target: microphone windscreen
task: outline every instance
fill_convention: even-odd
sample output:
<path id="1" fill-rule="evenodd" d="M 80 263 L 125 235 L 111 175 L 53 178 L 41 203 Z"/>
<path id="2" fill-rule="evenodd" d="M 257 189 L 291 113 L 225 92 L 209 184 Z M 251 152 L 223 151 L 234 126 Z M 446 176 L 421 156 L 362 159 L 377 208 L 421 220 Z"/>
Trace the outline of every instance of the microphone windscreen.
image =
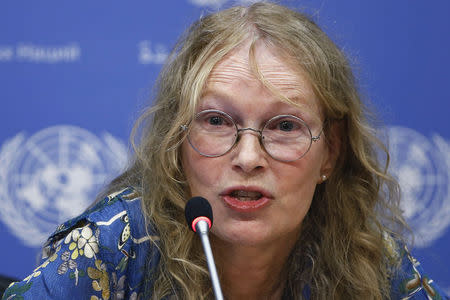
<path id="1" fill-rule="evenodd" d="M 190 228 L 192 227 L 192 223 L 196 218 L 200 217 L 204 217 L 208 218 L 211 222 L 211 226 L 212 226 L 213 220 L 213 215 L 211 206 L 207 200 L 205 198 L 201 197 L 192 197 L 187 203 L 185 207 L 185 215 L 187 223 Z"/>

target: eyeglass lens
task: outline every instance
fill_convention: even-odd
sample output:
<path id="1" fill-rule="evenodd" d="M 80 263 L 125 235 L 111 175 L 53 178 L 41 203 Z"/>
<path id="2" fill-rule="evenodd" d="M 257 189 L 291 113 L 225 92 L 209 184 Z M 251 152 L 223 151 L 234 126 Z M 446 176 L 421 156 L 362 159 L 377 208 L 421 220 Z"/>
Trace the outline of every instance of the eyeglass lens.
<path id="1" fill-rule="evenodd" d="M 267 153 L 274 158 L 283 161 L 292 161 L 300 158 L 308 151 L 311 145 L 311 131 L 305 122 L 299 118 L 289 115 L 279 115 L 268 120 L 261 131 L 261 139 L 262 145 Z M 223 112 L 214 110 L 207 110 L 198 113 L 189 126 L 189 131 L 188 138 L 191 145 L 196 151 L 205 156 L 214 157 L 223 155 L 229 151 L 234 146 L 238 139 L 238 128 L 233 119 L 227 114 Z M 240 134 L 246 134 L 242 131 Z"/>

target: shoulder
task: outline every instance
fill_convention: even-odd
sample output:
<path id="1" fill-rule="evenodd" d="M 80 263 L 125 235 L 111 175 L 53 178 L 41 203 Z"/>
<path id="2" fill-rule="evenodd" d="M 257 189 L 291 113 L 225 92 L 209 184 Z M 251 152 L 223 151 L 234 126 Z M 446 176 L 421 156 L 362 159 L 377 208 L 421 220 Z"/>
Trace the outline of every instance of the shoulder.
<path id="1" fill-rule="evenodd" d="M 94 247 L 91 249 L 87 248 L 83 255 L 92 256 L 102 250 L 103 254 L 110 252 L 110 253 L 119 252 L 128 245 L 141 244 L 145 241 L 156 240 L 158 239 L 151 227 L 146 226 L 145 219 L 141 207 L 141 199 L 138 193 L 132 188 L 127 188 L 111 194 L 104 198 L 82 214 L 58 226 L 56 230 L 49 238 L 47 242 L 44 246 L 43 257 L 48 256 L 52 254 L 52 249 L 55 249 L 55 244 L 59 243 L 63 240 L 65 244 L 71 240 L 80 245 L 84 244 L 83 240 L 96 242 L 102 246 L 101 248 Z M 83 242 L 78 242 L 80 238 Z"/>
<path id="2" fill-rule="evenodd" d="M 69 220 L 58 226 L 54 233 L 49 237 L 49 242 L 59 240 L 62 236 L 66 236 L 68 232 L 72 231 L 74 228 L 81 227 L 87 223 L 91 223 L 97 226 L 108 226 L 109 230 L 113 232 L 125 226 L 128 222 L 127 217 L 132 214 L 136 217 L 138 222 L 144 219 L 140 209 L 140 196 L 131 188 L 127 188 L 109 195 L 98 202 L 79 216 Z M 122 221 L 122 223 L 115 221 Z"/>
<path id="3" fill-rule="evenodd" d="M 391 282 L 391 299 L 431 299 L 435 300 L 442 299 L 447 299 L 445 295 L 438 285 L 433 281 L 429 274 L 425 272 L 420 262 L 412 256 L 412 255 L 404 242 L 398 240 L 386 234 L 384 237 L 385 241 L 386 256 L 387 256 L 391 271 L 390 284 Z"/>
<path id="4" fill-rule="evenodd" d="M 142 203 L 140 195 L 132 188 L 128 187 L 120 191 L 110 194 L 81 215 L 59 226 L 49 239 L 45 248 L 50 250 L 48 256 L 52 255 L 52 250 L 57 249 L 56 245 L 60 243 L 76 243 L 76 247 L 85 256 L 90 257 L 94 256 L 99 257 L 105 262 L 110 274 L 114 274 L 120 278 L 121 274 L 128 273 L 126 277 L 130 286 L 139 285 L 145 270 L 153 269 L 159 262 L 159 252 L 156 246 L 159 240 L 152 226 L 147 223 L 142 212 Z M 79 248 L 84 245 L 84 250 Z"/>
<path id="5" fill-rule="evenodd" d="M 86 294 L 100 298 L 119 297 L 127 295 L 136 297 L 144 291 L 145 274 L 159 263 L 159 253 L 156 246 L 158 239 L 151 227 L 146 225 L 145 219 L 141 207 L 141 198 L 133 189 L 127 188 L 104 198 L 82 214 L 60 225 L 50 237 L 44 246 L 41 264 L 33 273 L 21 282 L 11 285 L 4 297 L 8 299 L 13 296 L 28 298 L 58 298 L 62 294 L 74 296 L 79 295 L 81 300 Z"/>

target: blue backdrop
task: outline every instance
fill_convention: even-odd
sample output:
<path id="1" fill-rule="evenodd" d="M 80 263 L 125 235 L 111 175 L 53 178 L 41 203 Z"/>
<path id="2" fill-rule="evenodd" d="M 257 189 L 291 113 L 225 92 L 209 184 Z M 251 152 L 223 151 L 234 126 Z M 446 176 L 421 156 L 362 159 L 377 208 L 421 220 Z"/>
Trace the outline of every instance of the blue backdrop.
<path id="1" fill-rule="evenodd" d="M 0 1 L 0 99 L 1 103 L 0 134 L 0 274 L 23 278 L 34 268 L 41 244 L 58 223 L 83 210 L 94 198 L 100 187 L 124 167 L 128 151 L 128 135 L 139 111 L 150 97 L 152 85 L 171 46 L 187 26 L 205 12 L 231 4 L 228 0 L 128 1 L 28 1 Z M 417 236 L 413 251 L 425 268 L 446 291 L 450 294 L 450 275 L 448 264 L 450 249 L 450 195 L 449 190 L 450 142 L 449 114 L 450 40 L 450 2 L 444 0 L 436 1 L 386 0 L 372 1 L 348 0 L 344 1 L 306 0 L 302 1 L 279 1 L 292 7 L 305 8 L 350 57 L 364 95 L 371 101 L 388 128 L 393 159 L 392 171 L 399 178 L 403 191 L 403 208 Z"/>

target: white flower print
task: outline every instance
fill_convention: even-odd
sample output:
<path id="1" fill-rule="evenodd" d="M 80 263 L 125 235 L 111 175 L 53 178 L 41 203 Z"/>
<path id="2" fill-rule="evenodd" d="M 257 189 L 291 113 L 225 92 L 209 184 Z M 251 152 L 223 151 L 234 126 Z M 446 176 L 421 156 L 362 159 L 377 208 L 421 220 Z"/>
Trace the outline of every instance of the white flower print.
<path id="1" fill-rule="evenodd" d="M 71 255 L 71 259 L 74 260 L 80 255 L 84 255 L 88 258 L 92 258 L 96 256 L 94 255 L 99 252 L 99 248 L 97 240 L 97 236 L 94 235 L 91 228 L 87 225 L 84 227 L 75 229 L 69 233 L 66 237 L 64 241 L 65 244 L 69 244 L 69 250 L 73 251 Z"/>
<path id="2" fill-rule="evenodd" d="M 61 255 L 61 260 L 63 261 L 59 266 L 57 270 L 58 275 L 62 275 L 66 273 L 69 269 L 73 270 L 77 268 L 77 264 L 74 260 L 70 259 L 70 252 L 68 251 L 64 251 Z"/>
<path id="3" fill-rule="evenodd" d="M 87 226 L 82 229 L 81 234 L 81 235 L 78 240 L 78 248 L 83 250 L 85 256 L 89 258 L 91 258 L 95 256 L 95 254 L 99 252 L 99 248 L 98 244 L 97 239 L 93 234 L 92 229 Z"/>

